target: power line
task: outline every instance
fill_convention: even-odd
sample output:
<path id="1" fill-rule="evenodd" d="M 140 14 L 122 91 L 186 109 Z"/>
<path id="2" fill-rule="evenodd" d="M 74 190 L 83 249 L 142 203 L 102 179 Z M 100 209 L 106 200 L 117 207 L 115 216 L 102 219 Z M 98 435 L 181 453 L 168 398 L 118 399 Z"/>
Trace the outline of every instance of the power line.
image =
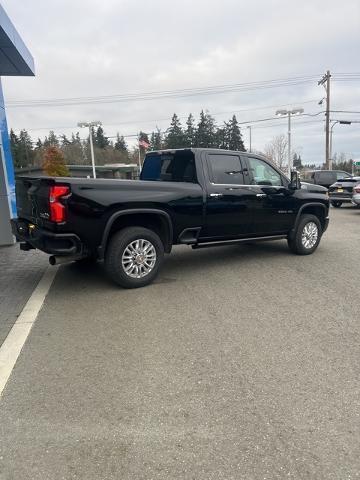
<path id="1" fill-rule="evenodd" d="M 313 82 L 316 77 L 312 76 L 292 77 L 284 79 L 280 79 L 224 85 L 201 87 L 153 92 L 137 93 L 119 94 L 104 96 L 82 97 L 58 98 L 38 100 L 15 100 L 6 102 L 9 108 L 26 107 L 64 106 L 105 103 L 111 103 L 156 100 L 166 98 L 179 98 L 204 95 L 215 95 L 240 91 L 244 92 L 248 91 L 293 86 L 306 83 Z"/>

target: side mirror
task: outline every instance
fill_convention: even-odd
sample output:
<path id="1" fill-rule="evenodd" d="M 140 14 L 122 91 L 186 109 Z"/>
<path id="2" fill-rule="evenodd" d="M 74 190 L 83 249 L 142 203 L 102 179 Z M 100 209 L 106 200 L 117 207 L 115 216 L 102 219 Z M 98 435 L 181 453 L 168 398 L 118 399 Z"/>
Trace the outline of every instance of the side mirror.
<path id="1" fill-rule="evenodd" d="M 297 170 L 292 170 L 291 173 L 290 181 L 289 185 L 289 189 L 294 190 L 300 189 L 301 187 L 300 179 L 299 174 Z"/>

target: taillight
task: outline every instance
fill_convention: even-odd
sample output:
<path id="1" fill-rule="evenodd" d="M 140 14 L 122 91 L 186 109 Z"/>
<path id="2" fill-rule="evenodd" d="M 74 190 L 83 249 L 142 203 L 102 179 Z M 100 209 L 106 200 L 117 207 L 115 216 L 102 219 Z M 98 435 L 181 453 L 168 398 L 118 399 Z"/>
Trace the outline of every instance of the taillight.
<path id="1" fill-rule="evenodd" d="M 67 186 L 51 186 L 49 195 L 50 209 L 50 220 L 54 222 L 59 223 L 66 221 L 66 210 L 64 205 L 59 200 L 70 193 L 70 188 Z"/>

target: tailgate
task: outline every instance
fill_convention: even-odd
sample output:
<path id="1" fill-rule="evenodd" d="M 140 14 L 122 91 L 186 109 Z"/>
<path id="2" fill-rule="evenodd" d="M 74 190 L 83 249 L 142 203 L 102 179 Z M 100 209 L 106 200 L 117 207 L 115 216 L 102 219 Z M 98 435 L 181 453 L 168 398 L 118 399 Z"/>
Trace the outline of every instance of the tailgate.
<path id="1" fill-rule="evenodd" d="M 18 217 L 29 220 L 31 222 L 40 226 L 48 224 L 47 220 L 50 218 L 49 193 L 50 186 L 54 184 L 54 180 L 45 178 L 18 177 L 16 180 L 16 196 Z"/>

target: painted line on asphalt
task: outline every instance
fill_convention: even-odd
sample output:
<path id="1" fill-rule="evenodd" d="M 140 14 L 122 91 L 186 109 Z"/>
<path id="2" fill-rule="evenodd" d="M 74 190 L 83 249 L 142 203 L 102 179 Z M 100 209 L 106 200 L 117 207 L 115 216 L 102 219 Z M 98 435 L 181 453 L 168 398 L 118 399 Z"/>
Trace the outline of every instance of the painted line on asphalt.
<path id="1" fill-rule="evenodd" d="M 48 293 L 59 267 L 48 267 L 39 282 L 5 340 L 0 348 L 0 397 L 9 378 L 33 325 L 34 325 L 40 310 Z"/>

